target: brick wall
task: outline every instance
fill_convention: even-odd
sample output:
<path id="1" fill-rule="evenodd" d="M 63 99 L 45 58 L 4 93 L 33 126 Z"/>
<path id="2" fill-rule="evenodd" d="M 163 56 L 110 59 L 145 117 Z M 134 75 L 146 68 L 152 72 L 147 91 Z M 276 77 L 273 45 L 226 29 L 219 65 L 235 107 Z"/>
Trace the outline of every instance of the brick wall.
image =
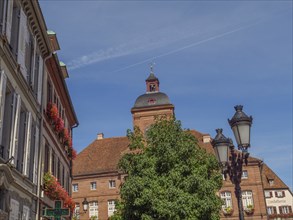
<path id="1" fill-rule="evenodd" d="M 92 177 L 74 178 L 73 184 L 78 184 L 78 192 L 72 192 L 72 196 L 75 202 L 80 204 L 80 219 L 82 220 L 89 219 L 89 210 L 85 213 L 83 213 L 82 203 L 85 197 L 89 203 L 94 201 L 98 201 L 98 212 L 99 220 L 108 220 L 108 200 L 119 200 L 119 188 L 121 183 L 121 179 L 117 173 L 109 173 L 105 175 L 97 175 Z M 114 180 L 117 186 L 113 188 L 109 188 L 109 180 Z M 96 181 L 96 189 L 91 191 L 91 183 Z"/>

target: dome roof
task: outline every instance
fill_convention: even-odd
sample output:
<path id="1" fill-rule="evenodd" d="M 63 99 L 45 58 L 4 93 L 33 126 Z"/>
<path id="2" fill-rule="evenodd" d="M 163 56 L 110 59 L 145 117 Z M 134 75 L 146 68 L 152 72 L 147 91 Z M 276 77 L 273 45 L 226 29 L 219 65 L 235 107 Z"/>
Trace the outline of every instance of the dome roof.
<path id="1" fill-rule="evenodd" d="M 151 92 L 142 95 L 137 98 L 134 105 L 134 108 L 139 107 L 160 106 L 159 105 L 171 104 L 169 98 L 165 93 L 159 92 Z"/>

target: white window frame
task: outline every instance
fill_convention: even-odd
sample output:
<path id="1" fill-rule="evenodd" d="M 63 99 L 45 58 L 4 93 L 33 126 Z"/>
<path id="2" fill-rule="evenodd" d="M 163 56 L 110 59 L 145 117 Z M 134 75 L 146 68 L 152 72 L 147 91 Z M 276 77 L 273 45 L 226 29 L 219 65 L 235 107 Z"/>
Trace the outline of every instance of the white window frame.
<path id="1" fill-rule="evenodd" d="M 98 201 L 93 201 L 89 203 L 89 217 L 92 217 L 96 216 L 98 220 Z"/>
<path id="2" fill-rule="evenodd" d="M 265 191 L 265 198 L 271 198 L 272 196 L 271 197 L 271 192 L 269 191 Z"/>
<path id="3" fill-rule="evenodd" d="M 73 218 L 74 216 L 76 220 L 79 220 L 80 218 L 80 207 L 79 203 L 76 203 L 75 206 L 74 213 L 73 214 Z"/>
<path id="4" fill-rule="evenodd" d="M 90 183 L 90 189 L 92 190 L 96 190 L 97 188 L 97 182 L 95 181 L 91 182 Z"/>
<path id="5" fill-rule="evenodd" d="M 111 217 L 114 213 L 116 210 L 115 204 L 115 200 L 108 200 L 108 217 Z"/>
<path id="6" fill-rule="evenodd" d="M 78 185 L 79 184 L 76 183 L 72 184 L 72 192 L 78 192 Z"/>
<path id="7" fill-rule="evenodd" d="M 111 189 L 116 188 L 116 181 L 114 180 L 109 180 L 109 188 Z"/>
<path id="8" fill-rule="evenodd" d="M 284 194 L 286 194 L 282 192 L 284 191 L 276 191 L 276 196 L 277 198 L 281 198 L 285 197 Z"/>
<path id="9" fill-rule="evenodd" d="M 242 173 L 241 179 L 248 179 L 248 171 L 247 170 L 243 170 Z"/>
<path id="10" fill-rule="evenodd" d="M 268 214 L 270 215 L 277 214 L 275 211 L 276 209 L 276 207 L 272 206 L 268 206 L 267 209 Z"/>
<path id="11" fill-rule="evenodd" d="M 15 157 L 14 158 L 11 162 L 14 166 L 16 166 L 17 158 L 17 152 L 18 148 L 17 147 L 18 143 L 19 119 L 20 115 L 21 99 L 19 94 L 15 93 L 14 93 L 13 97 L 13 101 L 12 120 L 12 126 L 10 142 L 9 158 Z"/>
<path id="12" fill-rule="evenodd" d="M 248 205 L 252 205 L 252 206 L 254 205 L 253 200 L 253 195 L 252 191 L 248 190 L 244 191 L 242 191 L 242 198 L 243 208 L 245 209 Z"/>
<path id="13" fill-rule="evenodd" d="M 222 200 L 224 203 L 222 206 L 222 209 L 229 207 L 233 208 L 232 207 L 232 193 L 229 191 L 223 191 L 225 192 L 221 192 L 220 196 Z"/>
<path id="14" fill-rule="evenodd" d="M 5 98 L 7 77 L 4 72 L 5 71 L 1 70 L 0 75 L 0 144 L 2 144 L 2 140 L 3 126 L 4 114 Z"/>
<path id="15" fill-rule="evenodd" d="M 30 156 L 31 138 L 31 134 L 32 120 L 32 116 L 31 112 L 27 112 L 26 130 L 25 141 L 24 153 L 23 166 L 23 174 L 28 177 L 29 175 Z"/>
<path id="16" fill-rule="evenodd" d="M 289 214 L 290 212 L 289 206 L 280 206 L 282 211 L 282 214 Z"/>

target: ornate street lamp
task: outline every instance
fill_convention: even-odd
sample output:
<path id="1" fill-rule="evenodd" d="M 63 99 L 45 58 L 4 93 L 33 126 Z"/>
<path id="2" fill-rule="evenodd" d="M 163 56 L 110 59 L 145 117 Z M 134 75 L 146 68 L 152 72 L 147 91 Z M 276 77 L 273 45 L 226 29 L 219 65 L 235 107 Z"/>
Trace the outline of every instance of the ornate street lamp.
<path id="1" fill-rule="evenodd" d="M 231 139 L 224 136 L 221 129 L 216 129 L 217 134 L 211 143 L 214 149 L 217 158 L 221 166 L 224 175 L 226 180 L 227 173 L 229 176 L 231 181 L 235 186 L 235 194 L 238 202 L 239 218 L 240 220 L 244 220 L 243 208 L 242 201 L 242 194 L 240 185 L 241 181 L 242 173 L 243 161 L 247 166 L 247 161 L 249 154 L 247 150 L 250 146 L 250 129 L 252 122 L 252 116 L 248 117 L 242 110 L 244 106 L 238 105 L 234 107 L 236 112 L 231 120 L 227 119 L 230 125 L 233 132 L 240 151 L 235 151 L 233 143 Z M 229 149 L 231 158 L 229 162 Z"/>
<path id="2" fill-rule="evenodd" d="M 86 213 L 88 209 L 88 202 L 85 197 L 83 203 L 82 201 L 83 209 L 84 213 Z"/>

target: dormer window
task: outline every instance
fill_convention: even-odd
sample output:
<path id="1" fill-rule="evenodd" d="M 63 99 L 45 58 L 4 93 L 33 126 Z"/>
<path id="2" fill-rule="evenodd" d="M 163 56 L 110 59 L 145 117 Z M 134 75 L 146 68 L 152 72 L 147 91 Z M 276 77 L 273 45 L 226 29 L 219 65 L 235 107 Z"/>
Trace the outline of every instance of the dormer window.
<path id="1" fill-rule="evenodd" d="M 148 104 L 151 105 L 155 104 L 156 103 L 156 99 L 155 98 L 151 98 L 148 100 Z"/>
<path id="2" fill-rule="evenodd" d="M 274 185 L 274 179 L 269 179 L 269 185 L 272 186 Z"/>

